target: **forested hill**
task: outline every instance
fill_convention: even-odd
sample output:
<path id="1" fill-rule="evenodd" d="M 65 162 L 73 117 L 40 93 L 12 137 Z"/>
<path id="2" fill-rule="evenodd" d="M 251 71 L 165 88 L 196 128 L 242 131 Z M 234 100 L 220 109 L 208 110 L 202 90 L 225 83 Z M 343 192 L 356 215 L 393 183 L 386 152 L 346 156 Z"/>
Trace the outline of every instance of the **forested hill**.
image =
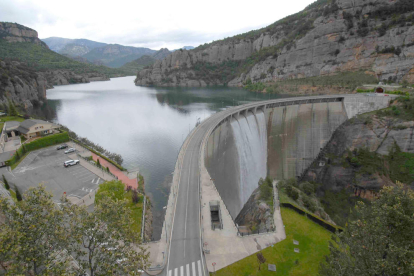
<path id="1" fill-rule="evenodd" d="M 276 82 L 289 79 L 331 75 L 351 71 L 363 71 L 379 80 L 387 80 L 399 82 L 405 80 L 414 84 L 414 6 L 412 0 L 318 0 L 300 12 L 278 21 L 264 28 L 203 45 L 189 51 L 183 50 L 176 51 L 161 61 L 156 62 L 150 69 L 142 70 L 137 74 L 136 85 L 179 86 L 195 86 L 218 85 L 242 86 L 248 83 L 259 83 Z"/>
<path id="2" fill-rule="evenodd" d="M 14 23 L 8 23 L 0 22 L 0 103 L 7 103 L 9 98 L 29 113 L 34 105 L 39 105 L 44 101 L 46 94 L 46 89 L 58 85 L 74 83 L 84 83 L 97 80 L 106 80 L 111 77 L 128 75 L 124 70 L 92 65 L 79 62 L 51 51 L 46 44 L 39 39 L 36 31 L 21 25 Z"/>

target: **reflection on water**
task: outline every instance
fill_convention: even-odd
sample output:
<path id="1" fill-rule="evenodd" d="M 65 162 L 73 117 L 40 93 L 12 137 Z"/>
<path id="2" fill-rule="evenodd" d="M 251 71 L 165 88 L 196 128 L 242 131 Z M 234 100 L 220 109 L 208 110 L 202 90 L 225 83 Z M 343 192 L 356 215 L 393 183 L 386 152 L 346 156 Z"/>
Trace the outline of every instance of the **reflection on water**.
<path id="1" fill-rule="evenodd" d="M 162 211 L 167 202 L 171 177 L 179 150 L 183 141 L 199 118 L 202 120 L 227 107 L 253 101 L 269 99 L 269 95 L 248 92 L 242 89 L 228 88 L 159 88 L 137 87 L 133 84 L 134 77 L 113 78 L 111 81 L 59 86 L 47 91 L 48 104 L 56 113 L 56 121 L 68 127 L 79 135 L 85 137 L 112 152 L 121 154 L 124 160 L 123 166 L 130 170 L 139 170 L 145 179 L 145 188 L 152 201 L 154 214 L 154 238 L 158 239 L 161 232 L 163 217 Z M 276 94 L 272 97 L 281 97 Z"/>

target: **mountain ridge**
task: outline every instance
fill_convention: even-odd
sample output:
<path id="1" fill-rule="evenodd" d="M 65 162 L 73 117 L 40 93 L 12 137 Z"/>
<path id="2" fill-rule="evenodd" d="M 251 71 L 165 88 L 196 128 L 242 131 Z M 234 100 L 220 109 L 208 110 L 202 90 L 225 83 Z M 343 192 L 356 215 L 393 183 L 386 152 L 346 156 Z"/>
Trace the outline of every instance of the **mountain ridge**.
<path id="1" fill-rule="evenodd" d="M 414 26 L 414 7 L 409 0 L 390 1 L 386 0 L 339 0 L 335 1 L 319 0 L 298 13 L 287 17 L 261 29 L 252 31 L 225 39 L 202 45 L 192 50 L 180 50 L 174 52 L 163 60 L 157 62 L 149 69 L 142 70 L 137 74 L 136 85 L 151 86 L 198 86 L 217 85 L 244 86 L 246 82 L 259 83 L 275 82 L 289 79 L 331 75 L 343 72 L 364 70 L 376 76 L 378 80 L 407 81 L 414 84 Z"/>

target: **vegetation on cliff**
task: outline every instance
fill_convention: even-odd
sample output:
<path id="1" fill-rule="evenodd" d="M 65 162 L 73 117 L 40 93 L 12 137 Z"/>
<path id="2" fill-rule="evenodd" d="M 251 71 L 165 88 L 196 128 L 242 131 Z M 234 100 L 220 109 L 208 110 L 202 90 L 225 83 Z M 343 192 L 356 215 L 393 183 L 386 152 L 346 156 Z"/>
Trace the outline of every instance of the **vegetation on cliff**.
<path id="1" fill-rule="evenodd" d="M 356 219 L 349 221 L 345 228 L 345 231 L 337 235 L 333 236 L 333 240 L 329 246 L 330 254 L 322 265 L 320 271 L 320 275 L 324 276 L 363 275 L 414 275 L 414 244 L 412 241 L 414 234 L 414 192 L 401 184 L 393 187 L 384 187 L 376 198 L 370 205 L 359 203 L 354 210 Z"/>
<path id="2" fill-rule="evenodd" d="M 10 43 L 0 39 L 0 59 L 21 61 L 34 70 L 38 71 L 42 71 L 63 69 L 72 71 L 78 74 L 89 73 L 98 73 L 103 74 L 109 77 L 123 76 L 126 75 L 126 70 L 109 68 L 108 67 L 82 63 L 56 53 L 43 46 L 31 43 L 24 42 L 14 43 Z"/>

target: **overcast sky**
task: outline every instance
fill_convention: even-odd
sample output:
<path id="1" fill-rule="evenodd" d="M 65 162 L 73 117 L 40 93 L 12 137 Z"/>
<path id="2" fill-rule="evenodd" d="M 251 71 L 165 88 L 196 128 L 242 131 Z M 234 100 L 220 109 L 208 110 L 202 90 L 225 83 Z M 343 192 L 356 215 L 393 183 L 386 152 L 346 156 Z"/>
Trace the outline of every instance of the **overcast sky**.
<path id="1" fill-rule="evenodd" d="M 220 0 L 200 1 L 186 0 L 182 1 L 166 0 L 149 0 L 145 1 L 135 0 L 98 1 L 84 0 L 73 0 L 69 1 L 55 0 L 0 0 L 0 21 L 15 22 L 37 30 L 41 39 L 54 36 L 68 38 L 83 38 L 106 43 L 116 43 L 129 46 L 146 47 L 153 49 L 167 48 L 174 49 L 184 46 L 195 46 L 266 26 L 284 17 L 302 10 L 315 0 L 294 0 L 286 1 L 276 0 L 236 1 Z"/>

